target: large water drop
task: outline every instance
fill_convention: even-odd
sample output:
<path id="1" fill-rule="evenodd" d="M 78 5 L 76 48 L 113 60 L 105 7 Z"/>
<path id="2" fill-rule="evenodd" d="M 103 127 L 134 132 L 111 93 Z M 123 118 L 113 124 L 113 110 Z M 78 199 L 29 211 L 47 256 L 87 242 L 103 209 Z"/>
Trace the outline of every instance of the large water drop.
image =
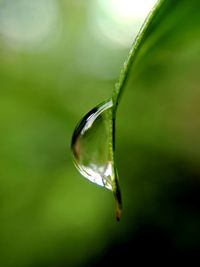
<path id="1" fill-rule="evenodd" d="M 86 114 L 78 124 L 73 134 L 72 141 L 72 150 L 75 164 L 81 174 L 92 182 L 105 187 L 108 189 L 113 191 L 116 201 L 117 205 L 116 212 L 116 217 L 118 221 L 121 216 L 121 210 L 122 206 L 117 174 L 114 163 L 114 150 L 113 152 L 114 143 L 113 139 L 114 135 L 113 104 L 112 99 L 110 99 L 94 108 Z"/>

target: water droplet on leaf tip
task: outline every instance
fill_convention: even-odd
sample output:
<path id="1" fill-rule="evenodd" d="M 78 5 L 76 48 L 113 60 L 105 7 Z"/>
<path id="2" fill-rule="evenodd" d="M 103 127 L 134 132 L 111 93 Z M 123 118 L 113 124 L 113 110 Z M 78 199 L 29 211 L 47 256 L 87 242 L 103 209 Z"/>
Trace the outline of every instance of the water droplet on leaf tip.
<path id="1" fill-rule="evenodd" d="M 113 135 L 114 137 L 113 118 L 113 104 L 112 99 L 108 99 L 110 100 L 106 101 L 94 108 L 86 114 L 78 124 L 73 133 L 71 147 L 75 165 L 81 174 L 85 177 L 92 182 L 104 187 L 112 191 L 119 190 L 118 182 L 116 182 L 116 174 L 114 164 L 114 153 L 113 149 L 114 145 Z M 121 209 L 120 208 L 116 210 L 116 217 L 118 221 L 121 216 Z"/>

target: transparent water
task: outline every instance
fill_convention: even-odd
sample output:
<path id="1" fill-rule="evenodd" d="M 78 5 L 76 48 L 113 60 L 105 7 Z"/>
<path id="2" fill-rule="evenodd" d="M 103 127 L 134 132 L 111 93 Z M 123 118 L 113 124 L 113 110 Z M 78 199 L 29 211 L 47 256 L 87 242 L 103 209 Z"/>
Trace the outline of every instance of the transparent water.
<path id="1" fill-rule="evenodd" d="M 114 133 L 113 106 L 112 99 L 107 100 L 109 101 L 104 102 L 91 110 L 86 114 L 78 124 L 73 134 L 72 139 L 72 151 L 75 165 L 81 174 L 92 182 L 104 187 L 112 191 L 113 191 L 117 204 L 116 213 L 117 220 L 119 220 L 121 216 L 121 198 L 116 170 L 114 162 L 114 139 L 113 141 Z"/>

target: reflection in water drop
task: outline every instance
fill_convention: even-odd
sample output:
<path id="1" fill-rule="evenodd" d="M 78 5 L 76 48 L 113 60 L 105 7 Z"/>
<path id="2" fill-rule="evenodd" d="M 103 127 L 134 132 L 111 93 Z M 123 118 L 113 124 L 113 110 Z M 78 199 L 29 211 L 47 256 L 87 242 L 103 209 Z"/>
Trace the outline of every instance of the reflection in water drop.
<path id="1" fill-rule="evenodd" d="M 121 215 L 121 197 L 118 183 L 118 179 L 116 171 L 114 164 L 114 153 L 113 149 L 114 145 L 113 134 L 113 104 L 112 100 L 109 100 L 96 107 L 86 114 L 77 126 L 74 132 L 72 139 L 72 150 L 75 164 L 78 169 L 82 175 L 91 181 L 110 190 L 112 190 L 116 199 L 117 204 L 117 208 L 116 213 L 117 220 L 119 220 Z"/>

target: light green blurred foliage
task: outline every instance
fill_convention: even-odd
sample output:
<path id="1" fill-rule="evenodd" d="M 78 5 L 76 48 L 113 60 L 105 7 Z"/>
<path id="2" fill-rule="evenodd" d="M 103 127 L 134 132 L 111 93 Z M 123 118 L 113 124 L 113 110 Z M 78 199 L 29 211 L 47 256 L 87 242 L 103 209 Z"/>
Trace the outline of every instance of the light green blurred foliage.
<path id="1" fill-rule="evenodd" d="M 58 266 L 63 261 L 70 265 L 83 263 L 101 251 L 106 245 L 109 238 L 108 233 L 115 223 L 113 219 L 113 199 L 107 192 L 89 183 L 80 176 L 75 169 L 72 161 L 70 148 L 71 136 L 77 122 L 83 114 L 94 105 L 103 100 L 110 95 L 114 83 L 128 49 L 112 51 L 112 48 L 107 48 L 92 36 L 88 28 L 91 5 L 89 1 L 44 1 L 26 2 L 0 1 L 0 28 L 5 27 L 0 36 L 0 123 L 1 127 L 0 140 L 0 266 L 24 266 L 53 265 Z M 37 18 L 45 23 L 45 19 L 38 16 L 46 14 L 47 27 L 50 14 L 52 2 L 57 13 L 53 15 L 56 19 L 51 26 L 53 30 L 47 28 L 47 34 L 37 37 Z M 47 14 L 40 9 L 46 5 Z M 35 29 L 35 35 L 28 32 Z M 95 246 L 90 245 L 95 242 Z"/>
<path id="2" fill-rule="evenodd" d="M 73 166 L 70 149 L 71 135 L 78 120 L 92 107 L 111 95 L 113 86 L 129 48 L 99 42 L 89 30 L 91 6 L 91 1 L 51 1 L 57 12 L 52 20 L 47 20 L 55 29 L 30 44 L 26 39 L 13 39 L 0 30 L 0 204 L 0 266 L 6 267 L 53 266 L 82 266 L 96 257 L 101 257 L 105 251 L 115 243 L 124 242 L 137 231 L 141 222 L 150 222 L 171 232 L 177 247 L 197 247 L 198 237 L 195 231 L 199 221 L 188 205 L 179 207 L 174 204 L 173 192 L 186 192 L 192 183 L 199 189 L 200 159 L 199 124 L 200 106 L 199 83 L 200 55 L 199 4 L 197 0 L 166 1 L 150 28 L 139 50 L 128 80 L 117 116 L 116 154 L 124 202 L 123 220 L 118 225 L 113 218 L 113 197 L 109 192 L 90 183 L 79 175 Z M 0 29 L 3 25 L 2 18 L 5 6 L 13 5 L 12 1 L 0 1 Z M 27 12 L 25 7 L 19 15 Z"/>

